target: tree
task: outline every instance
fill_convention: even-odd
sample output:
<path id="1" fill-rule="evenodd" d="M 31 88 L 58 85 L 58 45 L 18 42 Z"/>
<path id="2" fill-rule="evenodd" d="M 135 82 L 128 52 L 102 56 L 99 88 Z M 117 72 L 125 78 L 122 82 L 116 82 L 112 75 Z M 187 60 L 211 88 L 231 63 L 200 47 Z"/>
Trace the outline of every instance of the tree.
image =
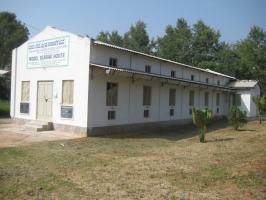
<path id="1" fill-rule="evenodd" d="M 96 37 L 96 39 L 102 42 L 109 43 L 109 37 L 110 33 L 108 32 L 101 31 Z"/>
<path id="2" fill-rule="evenodd" d="M 119 35 L 118 31 L 112 31 L 110 34 L 107 30 L 106 32 L 101 31 L 97 36 L 96 39 L 103 42 L 110 44 L 119 46 L 123 46 L 123 37 L 120 35 Z"/>
<path id="3" fill-rule="evenodd" d="M 12 50 L 20 45 L 28 39 L 29 32 L 27 28 L 22 22 L 18 21 L 15 14 L 7 12 L 1 12 L 0 15 L 0 69 L 6 67 L 4 66 L 9 65 L 11 64 L 11 60 Z"/>
<path id="4" fill-rule="evenodd" d="M 212 117 L 212 111 L 208 109 L 197 109 L 193 108 L 192 112 L 192 116 L 193 122 L 196 126 L 197 127 L 199 132 L 200 142 L 204 143 L 205 141 L 205 134 L 207 130 L 207 126 L 210 121 Z"/>
<path id="5" fill-rule="evenodd" d="M 228 124 L 230 125 L 236 130 L 240 129 L 239 128 L 244 126 L 247 122 L 247 120 L 246 111 L 242 111 L 236 106 L 232 106 L 229 111 L 228 116 L 227 114 Z"/>
<path id="6" fill-rule="evenodd" d="M 139 51 L 145 53 L 150 53 L 152 52 L 152 48 L 148 34 L 146 30 L 146 25 L 144 22 L 140 21 L 137 21 L 135 25 L 131 25 L 131 26 L 128 32 L 125 33 L 124 38 L 124 47 L 137 51 Z"/>
<path id="7" fill-rule="evenodd" d="M 255 26 L 253 26 L 250 31 L 246 39 L 245 39 L 241 41 L 236 44 L 236 52 L 239 58 L 239 62 L 238 64 L 239 68 L 237 70 L 236 76 L 237 78 L 246 79 L 254 79 L 259 81 L 259 84 L 263 94 L 266 94 L 266 33 L 262 28 Z"/>
<path id="8" fill-rule="evenodd" d="M 261 125 L 262 119 L 262 114 L 264 109 L 266 105 L 266 101 L 265 96 L 254 96 L 253 95 L 252 100 L 255 104 L 259 114 L 259 119 Z"/>
<path id="9" fill-rule="evenodd" d="M 193 59 L 192 61 L 193 65 L 202 67 L 203 68 L 208 68 L 216 70 L 215 69 L 215 62 L 217 58 L 216 53 L 219 49 L 220 45 L 219 43 L 220 35 L 219 31 L 215 31 L 215 30 L 208 26 L 201 20 L 199 20 L 193 27 L 193 38 L 192 47 Z"/>
<path id="10" fill-rule="evenodd" d="M 192 57 L 191 52 L 192 36 L 192 32 L 185 19 L 181 18 L 177 20 L 176 27 L 171 27 L 173 26 L 168 25 L 165 30 L 165 34 L 163 37 L 159 37 L 157 41 L 158 45 L 158 55 L 164 58 L 184 63 L 189 64 L 191 64 L 191 59 Z"/>
<path id="11" fill-rule="evenodd" d="M 109 37 L 109 40 L 110 44 L 116 45 L 119 46 L 123 46 L 123 37 L 120 35 L 119 35 L 118 31 L 112 31 L 112 32 Z"/>
<path id="12" fill-rule="evenodd" d="M 235 50 L 235 45 L 230 44 L 223 42 L 221 42 L 218 49 L 215 54 L 216 59 L 214 67 L 214 70 L 231 76 L 236 76 L 236 72 L 239 67 L 239 58 Z"/>

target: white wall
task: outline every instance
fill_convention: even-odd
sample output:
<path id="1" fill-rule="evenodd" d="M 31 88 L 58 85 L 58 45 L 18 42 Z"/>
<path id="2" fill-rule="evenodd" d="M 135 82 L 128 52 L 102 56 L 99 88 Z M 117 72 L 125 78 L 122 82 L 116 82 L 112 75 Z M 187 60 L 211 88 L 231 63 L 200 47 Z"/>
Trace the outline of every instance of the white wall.
<path id="1" fill-rule="evenodd" d="M 43 31 L 19 47 L 17 49 L 17 61 L 15 60 L 16 56 L 15 54 L 16 50 L 13 50 L 12 65 L 12 80 L 11 113 L 11 117 L 35 120 L 36 119 L 37 97 L 37 82 L 41 80 L 50 80 L 54 81 L 53 86 L 53 109 L 52 107 L 53 117 L 52 121 L 55 123 L 72 125 L 82 127 L 87 127 L 87 112 L 86 112 L 88 105 L 88 90 L 90 48 L 90 40 L 85 37 L 80 37 L 76 35 L 49 27 L 46 27 Z M 36 68 L 27 68 L 27 46 L 29 42 L 50 39 L 62 36 L 70 36 L 69 53 L 69 62 L 67 66 Z M 62 80 L 74 80 L 74 92 L 73 119 L 62 119 L 60 115 L 62 88 Z M 30 114 L 20 114 L 21 81 L 30 81 Z M 17 69 L 15 74 L 15 68 Z M 15 106 L 13 105 L 15 100 Z"/>
<path id="2" fill-rule="evenodd" d="M 117 58 L 118 67 L 125 68 L 131 68 L 135 70 L 141 71 L 145 71 L 145 65 L 150 65 L 152 73 L 160 74 L 170 76 L 171 70 L 176 71 L 176 77 L 185 79 L 190 80 L 193 73 L 194 79 L 196 81 L 206 82 L 206 78 L 209 78 L 209 83 L 212 84 L 217 85 L 217 81 L 220 80 L 220 85 L 225 85 L 229 82 L 229 78 L 202 71 L 187 67 L 167 62 L 165 62 L 155 59 L 139 55 L 134 54 L 120 50 L 108 47 L 97 45 L 91 45 L 91 63 L 106 65 L 109 65 L 109 58 L 112 57 Z"/>
<path id="3" fill-rule="evenodd" d="M 215 116 L 220 116 L 226 114 L 228 105 L 223 99 L 226 95 L 220 91 L 215 91 L 207 89 L 197 88 L 199 87 L 184 86 L 166 83 L 162 84 L 160 80 L 152 79 L 154 80 L 140 78 L 136 77 L 136 81 L 132 82 L 132 79 L 125 74 L 115 71 L 115 74 L 110 75 L 105 73 L 105 71 L 100 69 L 94 69 L 91 75 L 93 75 L 90 81 L 89 106 L 89 114 L 88 127 L 94 127 L 116 125 L 164 121 L 186 119 L 191 119 L 191 116 L 189 112 L 190 107 L 189 104 L 189 91 L 192 90 L 195 92 L 195 101 L 194 108 L 205 108 L 204 103 L 204 91 L 209 91 L 209 108 L 213 110 Z M 106 105 L 106 86 L 107 82 L 113 82 L 118 83 L 118 105 L 111 107 Z M 148 85 L 152 87 L 152 102 L 151 106 L 143 106 L 143 85 Z M 174 106 L 175 112 L 174 116 L 170 116 L 169 110 L 172 108 L 169 104 L 169 88 L 176 88 L 176 105 Z M 110 120 L 107 119 L 108 110 L 116 110 L 116 120 Z M 220 112 L 216 114 L 216 93 L 220 92 Z M 150 118 L 143 118 L 143 113 L 146 108 L 150 109 Z"/>
<path id="4" fill-rule="evenodd" d="M 260 89 L 258 85 L 257 84 L 254 88 L 250 89 L 242 90 L 238 90 L 237 93 L 238 94 L 241 96 L 241 105 L 239 107 L 242 111 L 246 111 L 248 117 L 256 117 L 257 115 L 257 111 L 256 106 L 252 100 L 252 96 L 259 96 L 260 94 Z"/>

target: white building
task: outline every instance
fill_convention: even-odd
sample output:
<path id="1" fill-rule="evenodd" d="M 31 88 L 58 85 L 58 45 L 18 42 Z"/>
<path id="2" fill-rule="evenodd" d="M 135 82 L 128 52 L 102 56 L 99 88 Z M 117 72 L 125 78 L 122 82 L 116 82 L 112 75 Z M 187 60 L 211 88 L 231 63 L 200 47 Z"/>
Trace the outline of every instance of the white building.
<path id="1" fill-rule="evenodd" d="M 250 117 L 256 116 L 256 110 L 249 96 L 256 96 L 261 93 L 257 83 L 253 81 L 253 87 L 238 88 L 236 78 L 209 70 L 202 69 L 157 57 L 96 41 L 90 38 L 77 35 L 47 26 L 44 30 L 17 48 L 13 50 L 12 59 L 11 117 L 23 121 L 44 121 L 51 122 L 55 129 L 65 129 L 92 134 L 147 126 L 154 127 L 176 123 L 186 123 L 191 121 L 192 108 L 210 108 L 216 116 L 226 115 L 230 106 L 232 105 L 235 94 L 239 94 L 241 109 L 245 109 Z"/>

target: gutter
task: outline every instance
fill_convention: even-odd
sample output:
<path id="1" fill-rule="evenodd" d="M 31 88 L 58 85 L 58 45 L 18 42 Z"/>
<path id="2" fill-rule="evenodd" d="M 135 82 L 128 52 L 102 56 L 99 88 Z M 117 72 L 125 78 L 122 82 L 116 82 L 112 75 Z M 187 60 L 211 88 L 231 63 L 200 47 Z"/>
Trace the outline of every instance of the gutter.
<path id="1" fill-rule="evenodd" d="M 176 81 L 183 82 L 190 84 L 194 84 L 201 85 L 205 86 L 210 87 L 218 88 L 226 90 L 234 90 L 234 88 L 223 86 L 216 85 L 212 85 L 207 83 L 197 81 L 193 81 L 185 79 L 167 76 L 166 75 L 162 75 L 153 73 L 148 73 L 141 71 L 134 70 L 125 68 L 120 68 L 112 67 L 105 65 L 98 64 L 92 63 L 90 63 L 91 68 L 92 67 L 96 67 L 106 69 L 123 72 L 135 74 L 149 76 L 170 80 Z"/>

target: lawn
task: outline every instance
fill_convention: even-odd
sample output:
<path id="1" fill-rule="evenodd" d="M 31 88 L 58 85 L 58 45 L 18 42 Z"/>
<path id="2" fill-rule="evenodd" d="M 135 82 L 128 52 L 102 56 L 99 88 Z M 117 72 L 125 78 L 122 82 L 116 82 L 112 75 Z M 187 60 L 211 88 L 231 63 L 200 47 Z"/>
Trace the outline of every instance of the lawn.
<path id="1" fill-rule="evenodd" d="M 5 117 L 9 116 L 9 104 L 7 100 L 1 100 L 0 98 L 0 117 Z"/>
<path id="2" fill-rule="evenodd" d="M 198 137 L 194 135 L 195 131 L 191 126 L 185 126 L 177 130 L 171 129 L 162 131 L 158 133 L 143 133 L 139 135 L 132 134 L 128 137 L 98 137 L 56 142 L 45 142 L 32 145 L 0 149 L 0 199 L 238 199 L 266 199 L 266 122 L 261 125 L 256 122 L 251 122 L 240 131 L 234 131 L 221 123 L 215 124 L 207 135 L 207 143 L 199 143 Z"/>

